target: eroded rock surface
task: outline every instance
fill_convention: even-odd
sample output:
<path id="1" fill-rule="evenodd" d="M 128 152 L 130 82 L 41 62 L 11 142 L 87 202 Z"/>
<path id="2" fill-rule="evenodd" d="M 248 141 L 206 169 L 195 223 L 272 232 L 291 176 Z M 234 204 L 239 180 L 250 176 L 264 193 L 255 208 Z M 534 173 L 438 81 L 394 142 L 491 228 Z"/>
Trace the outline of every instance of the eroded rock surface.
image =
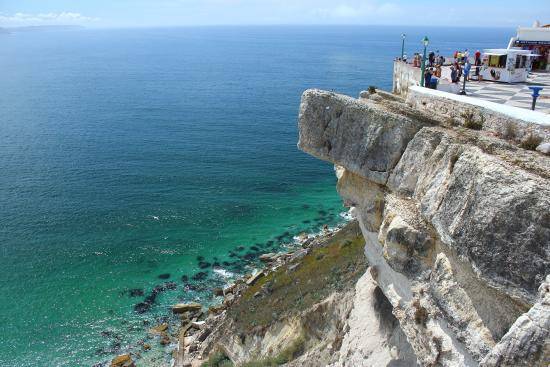
<path id="1" fill-rule="evenodd" d="M 299 120 L 300 136 L 299 149 L 336 165 L 339 193 L 358 218 L 366 241 L 365 253 L 375 279 L 392 306 L 392 310 L 420 365 L 467 366 L 487 365 L 506 366 L 548 364 L 548 303 L 537 297 L 537 290 L 550 270 L 550 160 L 541 153 L 524 150 L 490 134 L 446 125 L 444 116 L 434 111 L 430 117 L 394 97 L 388 98 L 383 94 L 356 99 L 318 90 L 308 90 L 303 94 Z M 361 341 L 354 340 L 360 350 Z M 363 342 L 370 345 L 366 336 Z"/>

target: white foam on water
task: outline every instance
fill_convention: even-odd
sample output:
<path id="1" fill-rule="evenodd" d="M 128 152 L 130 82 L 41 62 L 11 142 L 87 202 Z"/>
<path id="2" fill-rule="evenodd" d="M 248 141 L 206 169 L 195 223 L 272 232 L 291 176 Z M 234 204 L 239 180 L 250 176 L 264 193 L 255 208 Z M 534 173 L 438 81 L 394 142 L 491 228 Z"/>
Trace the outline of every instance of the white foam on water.
<path id="1" fill-rule="evenodd" d="M 223 278 L 230 278 L 234 277 L 235 274 L 232 272 L 222 268 L 216 268 L 212 271 Z"/>
<path id="2" fill-rule="evenodd" d="M 351 208 L 350 210 L 343 212 L 339 213 L 339 216 L 345 220 L 348 221 L 352 221 L 350 220 L 354 219 L 353 214 L 351 212 Z"/>

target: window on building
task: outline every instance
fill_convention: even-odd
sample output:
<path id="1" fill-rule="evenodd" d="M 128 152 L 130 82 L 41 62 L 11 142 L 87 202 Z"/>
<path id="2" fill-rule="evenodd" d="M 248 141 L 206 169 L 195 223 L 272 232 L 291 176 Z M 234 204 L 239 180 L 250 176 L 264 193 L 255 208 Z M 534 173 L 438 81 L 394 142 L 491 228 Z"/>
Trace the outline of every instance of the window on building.
<path id="1" fill-rule="evenodd" d="M 517 55 L 516 58 L 515 68 L 525 68 L 527 63 L 527 56 Z"/>
<path id="2" fill-rule="evenodd" d="M 507 56 L 508 55 L 490 55 L 489 59 L 489 63 L 488 63 L 490 67 L 504 68 L 506 66 Z"/>

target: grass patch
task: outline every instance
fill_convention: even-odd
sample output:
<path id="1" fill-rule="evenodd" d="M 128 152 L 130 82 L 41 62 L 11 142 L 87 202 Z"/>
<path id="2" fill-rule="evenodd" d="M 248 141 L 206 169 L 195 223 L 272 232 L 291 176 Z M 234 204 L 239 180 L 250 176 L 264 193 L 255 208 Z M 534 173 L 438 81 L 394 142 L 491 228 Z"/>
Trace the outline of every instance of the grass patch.
<path id="1" fill-rule="evenodd" d="M 238 332 L 249 333 L 253 328 L 257 330 L 268 326 L 278 319 L 301 312 L 327 297 L 334 291 L 347 289 L 355 284 L 358 278 L 366 271 L 367 266 L 364 250 L 365 241 L 362 236 L 358 223 L 354 221 L 330 238 L 320 247 L 313 248 L 303 259 L 297 261 L 298 266 L 289 271 L 289 267 L 297 263 L 289 263 L 260 279 L 252 286 L 248 288 L 232 307 L 228 311 L 228 317 L 232 319 Z M 253 297 L 258 292 L 262 293 L 262 297 Z"/>
<path id="2" fill-rule="evenodd" d="M 543 139 L 539 136 L 535 135 L 531 133 L 523 139 L 520 144 L 520 147 L 524 149 L 531 150 L 536 150 L 537 146 L 541 143 Z"/>
<path id="3" fill-rule="evenodd" d="M 240 367 L 268 367 L 279 366 L 287 363 L 295 359 L 305 352 L 305 339 L 304 335 L 300 335 L 293 343 L 283 350 L 278 354 L 276 356 L 263 359 L 256 361 L 251 361 L 244 364 Z"/>
<path id="4" fill-rule="evenodd" d="M 469 110 L 462 113 L 461 116 L 464 120 L 464 127 L 475 130 L 481 130 L 485 121 L 485 118 L 483 114 L 479 113 L 479 118 L 476 118 L 474 111 L 470 110 Z"/>
<path id="5" fill-rule="evenodd" d="M 209 357 L 209 359 L 202 364 L 201 367 L 233 367 L 234 365 L 230 359 L 222 352 L 216 352 Z"/>
<path id="6" fill-rule="evenodd" d="M 510 122 L 509 122 L 505 124 L 503 134 L 502 132 L 502 137 L 507 140 L 510 141 L 514 141 L 517 137 L 518 135 L 516 125 Z"/>

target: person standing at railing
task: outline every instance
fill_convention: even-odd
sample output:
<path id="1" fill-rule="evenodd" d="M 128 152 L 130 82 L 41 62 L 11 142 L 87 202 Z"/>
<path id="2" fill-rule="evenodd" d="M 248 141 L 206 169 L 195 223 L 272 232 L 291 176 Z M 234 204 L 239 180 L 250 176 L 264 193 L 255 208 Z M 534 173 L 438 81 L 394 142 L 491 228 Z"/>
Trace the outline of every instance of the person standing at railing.
<path id="1" fill-rule="evenodd" d="M 467 57 L 464 66 L 464 77 L 466 81 L 469 81 L 469 75 L 471 68 L 471 64 L 468 58 Z"/>
<path id="2" fill-rule="evenodd" d="M 478 81 L 480 81 L 480 74 L 481 58 L 481 54 L 479 50 L 478 49 L 475 53 L 474 64 L 476 66 L 475 71 L 475 75 Z"/>
<path id="3" fill-rule="evenodd" d="M 456 66 L 451 66 L 451 81 L 452 83 L 456 83 L 457 81 L 457 71 L 455 67 Z"/>
<path id="4" fill-rule="evenodd" d="M 428 88 L 429 88 L 431 84 L 432 72 L 432 68 L 427 68 L 424 74 L 424 86 Z"/>

